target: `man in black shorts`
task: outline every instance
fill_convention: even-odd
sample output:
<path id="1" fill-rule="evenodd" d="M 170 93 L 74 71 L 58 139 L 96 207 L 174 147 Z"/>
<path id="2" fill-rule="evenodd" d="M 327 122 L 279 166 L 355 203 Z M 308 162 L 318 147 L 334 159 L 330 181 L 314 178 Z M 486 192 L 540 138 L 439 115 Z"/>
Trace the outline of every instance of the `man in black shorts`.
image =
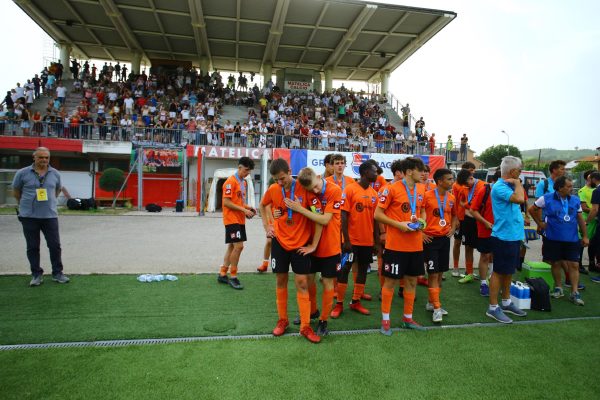
<path id="1" fill-rule="evenodd" d="M 465 216 L 460 228 L 462 237 L 462 243 L 465 247 L 465 256 L 466 272 L 464 277 L 459 280 L 459 283 L 468 283 L 474 280 L 473 268 L 474 264 L 474 260 L 473 256 L 474 250 L 477 246 L 477 225 L 470 208 L 474 197 L 475 193 L 484 187 L 485 183 L 473 177 L 473 172 L 463 168 L 457 175 L 457 184 L 464 187 L 458 200 L 461 206 L 465 208 Z"/>
<path id="2" fill-rule="evenodd" d="M 440 299 L 442 274 L 449 270 L 450 252 L 450 239 L 459 223 L 456 213 L 456 200 L 450 192 L 454 179 L 452 172 L 447 169 L 439 169 L 434 173 L 434 178 L 437 188 L 426 192 L 424 198 L 424 208 L 427 216 L 425 228 L 423 232 L 424 252 L 424 258 L 428 276 L 428 284 L 429 300 L 426 306 L 426 310 L 434 312 L 432 318 L 433 322 L 442 322 L 443 315 L 448 315 L 447 311 L 442 308 Z"/>
<path id="3" fill-rule="evenodd" d="M 266 214 L 270 205 L 274 215 L 276 210 L 282 215 L 270 225 L 270 218 L 263 218 L 263 226 L 268 237 L 272 237 L 271 262 L 271 267 L 276 276 L 276 301 L 279 320 L 273 331 L 273 336 L 280 336 L 284 334 L 289 324 L 287 309 L 288 293 L 288 279 L 290 264 L 295 276 L 295 284 L 297 292 L 297 299 L 300 316 L 300 334 L 313 343 L 319 343 L 321 338 L 315 334 L 310 325 L 310 311 L 311 305 L 308 290 L 308 276 L 311 272 L 309 254 L 316 250 L 322 231 L 322 226 L 314 223 L 300 213 L 287 206 L 284 200 L 297 201 L 303 209 L 310 207 L 315 196 L 302 187 L 291 175 L 291 171 L 287 162 L 280 158 L 271 162 L 270 171 L 275 183 L 271 185 L 265 193 L 260 205 L 261 216 Z M 315 232 L 311 241 L 313 227 Z"/>
<path id="4" fill-rule="evenodd" d="M 247 186 L 246 178 L 250 173 L 254 167 L 254 162 L 248 157 L 241 157 L 238 163 L 238 171 L 227 179 L 223 185 L 222 195 L 223 211 L 223 222 L 225 226 L 225 241 L 227 245 L 227 249 L 224 256 L 224 261 L 220 268 L 218 279 L 218 283 L 228 284 L 233 288 L 239 290 L 244 289 L 237 276 L 238 264 L 246 239 L 245 219 L 253 217 L 256 213 L 255 209 L 248 205 Z M 230 276 L 227 276 L 229 270 Z"/>

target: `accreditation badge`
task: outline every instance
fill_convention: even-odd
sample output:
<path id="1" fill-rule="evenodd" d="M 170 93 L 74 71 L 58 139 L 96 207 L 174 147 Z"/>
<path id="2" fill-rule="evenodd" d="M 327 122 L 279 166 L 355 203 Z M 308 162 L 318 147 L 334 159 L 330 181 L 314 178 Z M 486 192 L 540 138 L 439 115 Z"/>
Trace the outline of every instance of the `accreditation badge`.
<path id="1" fill-rule="evenodd" d="M 37 188 L 36 191 L 36 197 L 37 201 L 43 202 L 48 201 L 47 189 L 43 188 Z"/>

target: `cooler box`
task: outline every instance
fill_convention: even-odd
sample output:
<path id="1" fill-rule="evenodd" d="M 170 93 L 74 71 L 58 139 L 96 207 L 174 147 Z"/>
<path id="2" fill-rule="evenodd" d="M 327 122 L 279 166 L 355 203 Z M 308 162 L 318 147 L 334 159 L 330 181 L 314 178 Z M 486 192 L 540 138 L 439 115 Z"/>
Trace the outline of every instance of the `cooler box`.
<path id="1" fill-rule="evenodd" d="M 551 289 L 554 288 L 554 280 L 552 276 L 551 270 L 551 266 L 545 262 L 525 261 L 522 266 L 521 277 L 521 281 L 526 281 L 526 278 L 531 278 L 540 277 L 544 279 Z"/>

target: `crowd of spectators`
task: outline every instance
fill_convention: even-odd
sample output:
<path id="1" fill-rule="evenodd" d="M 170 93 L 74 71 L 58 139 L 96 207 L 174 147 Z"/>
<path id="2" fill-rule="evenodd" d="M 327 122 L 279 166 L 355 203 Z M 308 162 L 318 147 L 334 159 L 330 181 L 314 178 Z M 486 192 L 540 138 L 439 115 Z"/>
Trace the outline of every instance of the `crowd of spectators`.
<path id="1" fill-rule="evenodd" d="M 402 108 L 401 128 L 390 123 L 384 106 L 385 100 L 374 94 L 357 93 L 343 86 L 331 92 L 319 93 L 314 92 L 303 93 L 284 91 L 269 81 L 261 91 L 251 75 L 252 87 L 248 87 L 247 77 L 241 73 L 238 77 L 229 75 L 225 81 L 218 71 L 202 73 L 194 69 L 179 68 L 147 75 L 145 71 L 138 75 L 128 72 L 126 65 L 106 63 L 100 68 L 86 61 L 82 64 L 72 59 L 70 69 L 73 79 L 72 87 L 68 90 L 63 83 L 63 66 L 56 62 L 28 81 L 22 88 L 20 84 L 5 97 L 6 111 L 0 108 L 0 135 L 8 129 L 20 128 L 21 135 L 45 135 L 69 138 L 134 141 L 181 145 L 190 144 L 202 144 L 232 146 L 305 148 L 332 151 L 350 151 L 431 154 L 436 150 L 435 133 L 427 134 L 422 116 L 410 130 L 410 109 L 408 104 Z M 247 119 L 232 122 L 221 118 L 223 104 L 247 107 Z M 45 95 L 48 100 L 45 112 L 31 111 L 33 100 Z"/>

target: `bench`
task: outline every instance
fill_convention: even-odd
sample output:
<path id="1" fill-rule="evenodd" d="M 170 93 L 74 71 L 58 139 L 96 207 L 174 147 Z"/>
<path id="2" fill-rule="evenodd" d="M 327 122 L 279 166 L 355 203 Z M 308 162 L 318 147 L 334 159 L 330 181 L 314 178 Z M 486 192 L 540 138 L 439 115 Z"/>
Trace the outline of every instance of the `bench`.
<path id="1" fill-rule="evenodd" d="M 111 197 L 97 197 L 96 199 L 95 197 L 96 206 L 99 207 L 105 206 L 112 207 L 113 198 Z M 121 207 L 131 207 L 132 205 L 131 200 L 133 199 L 130 197 L 120 197 L 116 199 L 116 204 L 114 205 Z"/>

